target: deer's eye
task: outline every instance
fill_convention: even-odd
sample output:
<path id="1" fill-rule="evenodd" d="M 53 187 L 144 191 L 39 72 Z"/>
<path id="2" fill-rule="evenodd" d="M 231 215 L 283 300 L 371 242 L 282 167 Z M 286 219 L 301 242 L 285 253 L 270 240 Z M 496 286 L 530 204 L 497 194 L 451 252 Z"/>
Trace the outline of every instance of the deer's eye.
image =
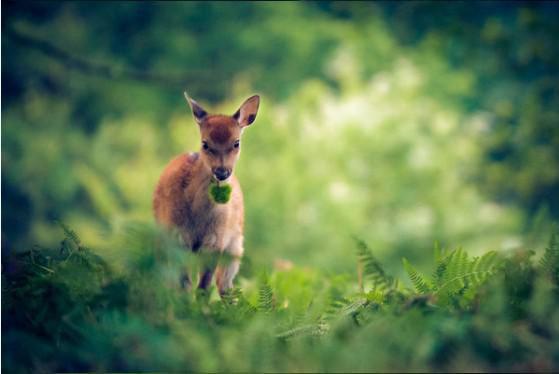
<path id="1" fill-rule="evenodd" d="M 206 144 L 208 143 L 204 141 L 203 143 L 202 141 L 202 146 L 204 150 L 208 150 L 209 148 L 208 144 Z"/>
<path id="2" fill-rule="evenodd" d="M 233 146 L 235 147 L 233 148 L 239 148 L 240 144 L 239 140 L 238 140 L 236 141 L 235 142 Z"/>

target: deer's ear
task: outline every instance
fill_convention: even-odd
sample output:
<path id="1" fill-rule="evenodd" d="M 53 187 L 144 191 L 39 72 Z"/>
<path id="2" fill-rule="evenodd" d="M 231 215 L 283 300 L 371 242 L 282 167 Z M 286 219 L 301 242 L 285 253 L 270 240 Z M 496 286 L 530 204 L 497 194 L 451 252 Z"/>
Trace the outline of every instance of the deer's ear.
<path id="1" fill-rule="evenodd" d="M 242 127 L 248 126 L 253 123 L 256 117 L 258 111 L 260 99 L 259 95 L 254 95 L 247 99 L 234 114 L 233 117 L 238 123 Z"/>
<path id="2" fill-rule="evenodd" d="M 184 95 L 185 97 L 187 102 L 191 108 L 195 121 L 199 124 L 201 124 L 204 118 L 208 115 L 207 111 L 202 108 L 197 102 L 189 97 L 186 91 L 185 90 Z"/>

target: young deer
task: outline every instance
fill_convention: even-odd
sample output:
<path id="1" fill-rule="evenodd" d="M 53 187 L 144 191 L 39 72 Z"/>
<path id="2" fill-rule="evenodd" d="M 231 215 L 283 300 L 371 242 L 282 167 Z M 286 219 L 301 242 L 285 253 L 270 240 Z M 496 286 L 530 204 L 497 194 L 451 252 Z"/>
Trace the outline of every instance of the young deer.
<path id="1" fill-rule="evenodd" d="M 225 264 L 219 264 L 215 269 L 217 286 L 221 295 L 232 286 L 232 282 L 238 271 L 243 251 L 243 234 L 244 212 L 242 191 L 233 171 L 240 154 L 240 138 L 244 128 L 253 123 L 256 117 L 260 101 L 257 95 L 248 98 L 232 116 L 220 115 L 211 115 L 185 93 L 185 97 L 192 110 L 194 118 L 199 126 L 201 137 L 201 152 L 182 154 L 173 159 L 164 169 L 154 193 L 153 206 L 156 221 L 167 228 L 178 230 L 186 247 L 195 252 L 201 250 L 228 254 L 230 260 Z M 216 203 L 210 199 L 208 192 L 209 184 L 217 181 L 231 184 L 232 190 L 229 202 L 222 204 Z M 214 269 L 208 266 L 201 275 L 198 287 L 205 290 L 211 282 Z M 185 282 L 190 286 L 190 280 L 186 275 Z"/>

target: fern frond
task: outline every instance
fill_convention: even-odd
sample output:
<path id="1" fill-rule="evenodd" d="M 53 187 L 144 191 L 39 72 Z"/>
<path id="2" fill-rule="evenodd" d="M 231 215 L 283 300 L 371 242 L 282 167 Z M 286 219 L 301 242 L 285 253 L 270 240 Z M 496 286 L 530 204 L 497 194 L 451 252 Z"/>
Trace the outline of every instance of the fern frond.
<path id="1" fill-rule="evenodd" d="M 540 260 L 540 266 L 542 270 L 550 276 L 551 276 L 555 283 L 559 283 L 559 244 L 556 233 L 554 231 L 551 236 L 548 244 L 545 250 L 544 254 Z"/>
<path id="2" fill-rule="evenodd" d="M 345 298 L 336 300 L 331 302 L 327 308 L 325 313 L 322 315 L 322 319 L 326 322 L 349 316 L 353 316 L 359 313 L 366 307 L 370 304 L 371 300 L 369 298 L 368 294 L 366 299 L 361 296 L 357 296 L 356 298 L 347 299 Z M 380 291 L 373 290 L 369 294 L 373 294 L 372 297 L 375 295 L 381 295 Z"/>
<path id="3" fill-rule="evenodd" d="M 242 297 L 242 292 L 240 288 L 236 287 L 234 287 L 224 292 L 221 296 L 224 303 L 229 306 L 236 305 L 241 297 Z"/>
<path id="4" fill-rule="evenodd" d="M 382 291 L 377 289 L 373 289 L 366 294 L 366 301 L 377 304 L 384 304 L 386 300 L 387 296 L 387 292 Z"/>
<path id="5" fill-rule="evenodd" d="M 381 264 L 374 256 L 364 241 L 357 240 L 357 251 L 358 259 L 363 266 L 364 276 L 371 280 L 375 289 L 386 290 L 394 288 L 394 279 L 390 276 L 386 274 Z"/>
<path id="6" fill-rule="evenodd" d="M 308 324 L 306 325 L 298 326 L 296 327 L 283 332 L 276 335 L 276 338 L 283 339 L 287 339 L 303 335 L 313 334 L 311 333 L 316 329 L 316 325 L 312 324 Z"/>
<path id="7" fill-rule="evenodd" d="M 423 275 L 418 272 L 411 264 L 407 259 L 403 258 L 403 264 L 406 271 L 410 279 L 416 290 L 420 293 L 425 294 L 430 292 L 431 288 L 428 282 Z"/>
<path id="8" fill-rule="evenodd" d="M 442 256 L 440 252 L 436 256 L 435 265 L 435 269 L 432 276 L 432 284 L 436 286 L 442 282 L 442 279 L 447 267 L 449 260 L 449 256 L 447 255 L 443 255 Z"/>
<path id="9" fill-rule="evenodd" d="M 79 249 L 81 249 L 81 240 L 75 231 L 71 229 L 71 228 L 61 221 L 56 221 L 62 229 L 64 231 L 66 238 L 74 243 L 78 248 Z"/>
<path id="10" fill-rule="evenodd" d="M 343 306 L 340 310 L 340 315 L 351 315 L 355 313 L 367 304 L 367 300 L 362 299 L 358 299 Z"/>
<path id="11" fill-rule="evenodd" d="M 350 301 L 344 298 L 340 299 L 335 299 L 330 301 L 327 305 L 325 309 L 324 316 L 328 319 L 337 317 L 342 309 L 346 305 L 351 302 Z"/>
<path id="12" fill-rule="evenodd" d="M 241 289 L 236 287 L 225 292 L 222 296 L 222 300 L 225 306 L 229 311 L 229 313 L 233 312 L 238 318 L 243 319 L 257 312 L 257 308 L 252 305 L 244 296 Z"/>
<path id="13" fill-rule="evenodd" d="M 446 268 L 441 278 L 442 282 L 436 286 L 436 293 L 439 295 L 450 295 L 458 293 L 467 289 L 472 292 L 483 283 L 492 275 L 496 272 L 499 258 L 496 252 L 492 251 L 485 254 L 481 258 L 476 257 L 469 262 L 467 253 L 461 249 L 453 251 L 449 256 Z"/>
<path id="14" fill-rule="evenodd" d="M 276 335 L 276 338 L 281 339 L 288 339 L 296 337 L 307 336 L 309 335 L 314 336 L 321 336 L 328 332 L 329 326 L 324 320 L 320 320 L 316 323 L 308 324 L 301 325 L 288 330 L 283 332 Z"/>
<path id="15" fill-rule="evenodd" d="M 267 276 L 262 276 L 260 281 L 258 299 L 258 303 L 257 310 L 267 313 L 273 311 L 273 292 Z"/>
<path id="16" fill-rule="evenodd" d="M 491 251 L 486 253 L 480 258 L 474 259 L 472 268 L 472 272 L 475 280 L 474 285 L 478 285 L 485 281 L 487 277 L 493 274 L 497 269 L 500 264 L 500 259 L 496 251 Z"/>
<path id="17" fill-rule="evenodd" d="M 447 293 L 456 293 L 462 289 L 465 285 L 464 278 L 464 274 L 468 272 L 468 254 L 461 248 L 453 251 L 447 256 L 447 260 L 443 271 L 441 271 L 440 280 L 435 289 L 439 293 L 442 289 Z"/>

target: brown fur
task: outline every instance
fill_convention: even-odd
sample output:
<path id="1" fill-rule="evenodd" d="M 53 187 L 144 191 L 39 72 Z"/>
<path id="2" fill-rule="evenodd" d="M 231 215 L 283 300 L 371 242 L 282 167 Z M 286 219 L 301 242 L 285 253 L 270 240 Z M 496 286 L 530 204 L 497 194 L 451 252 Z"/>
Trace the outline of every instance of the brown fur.
<path id="1" fill-rule="evenodd" d="M 173 159 L 165 168 L 155 189 L 153 201 L 154 216 L 158 223 L 170 229 L 178 231 L 182 238 L 186 247 L 194 251 L 201 250 L 228 254 L 232 260 L 215 268 L 217 285 L 221 294 L 231 287 L 240 265 L 240 259 L 243 253 L 243 237 L 244 215 L 243 197 L 240 185 L 233 172 L 240 153 L 239 140 L 243 129 L 254 121 L 259 105 L 259 96 L 255 95 L 246 100 L 236 112 L 236 116 L 210 115 L 196 102 L 184 94 L 193 111 L 194 117 L 200 128 L 201 139 L 203 146 L 199 153 L 182 154 Z M 219 204 L 212 201 L 207 193 L 214 174 L 221 176 L 225 168 L 230 175 L 228 181 L 232 188 L 231 198 L 226 204 Z M 206 268 L 200 278 L 199 288 L 206 288 L 210 283 L 214 269 Z M 183 283 L 190 283 L 187 276 Z"/>
<path id="2" fill-rule="evenodd" d="M 195 250 L 201 249 L 207 251 L 226 252 L 230 255 L 239 258 L 243 255 L 243 240 L 244 212 L 242 191 L 236 177 L 231 178 L 232 193 L 230 201 L 226 204 L 216 204 L 211 201 L 208 195 L 208 189 L 211 179 L 211 174 L 207 171 L 197 153 L 180 155 L 171 161 L 165 169 L 155 190 L 153 204 L 154 212 L 157 222 L 169 228 L 178 230 L 187 248 Z M 221 293 L 232 286 L 232 278 L 222 276 L 227 269 L 219 266 L 216 270 L 216 282 Z M 211 272 L 207 273 L 200 281 L 200 287 L 204 288 L 209 285 L 211 278 Z"/>
<path id="3" fill-rule="evenodd" d="M 227 232 L 231 230 L 242 233 L 244 222 L 244 212 L 242 192 L 236 176 L 231 177 L 232 194 L 230 201 L 226 204 L 216 204 L 210 201 L 208 194 L 208 188 L 212 178 L 211 173 L 203 171 L 204 167 L 197 152 L 189 154 L 182 154 L 171 161 L 164 170 L 154 193 L 153 206 L 154 212 L 157 222 L 169 228 L 177 228 L 187 246 L 191 248 L 197 244 L 205 248 L 211 249 L 217 246 L 221 251 L 227 244 Z"/>
<path id="4" fill-rule="evenodd" d="M 228 263 L 215 268 L 217 288 L 222 293 L 232 286 L 232 281 L 238 270 L 243 252 L 243 237 L 244 215 L 243 197 L 241 188 L 236 177 L 232 175 L 227 182 L 233 187 L 230 201 L 225 204 L 217 204 L 209 199 L 208 190 L 214 170 L 220 166 L 232 171 L 239 156 L 239 148 L 233 147 L 241 134 L 241 127 L 232 117 L 220 116 L 209 116 L 200 121 L 201 138 L 210 146 L 208 150 L 203 149 L 198 153 L 182 154 L 173 159 L 163 171 L 154 193 L 153 204 L 154 214 L 157 222 L 165 227 L 178 231 L 184 242 L 185 246 L 195 251 L 199 250 L 218 252 L 225 252 L 234 259 Z M 200 279 L 199 288 L 206 288 L 211 282 L 213 269 L 205 269 Z"/>
<path id="5" fill-rule="evenodd" d="M 233 131 L 231 131 L 231 126 L 236 126 L 236 122 L 232 118 L 223 116 L 212 116 L 203 124 L 209 129 L 205 130 L 209 133 L 209 138 L 216 143 L 223 144 L 227 143 L 232 140 L 233 135 Z"/>
<path id="6" fill-rule="evenodd" d="M 230 139 L 232 134 L 226 126 L 221 126 L 213 129 L 210 133 L 210 137 L 212 140 L 214 142 L 222 144 L 227 143 Z"/>

